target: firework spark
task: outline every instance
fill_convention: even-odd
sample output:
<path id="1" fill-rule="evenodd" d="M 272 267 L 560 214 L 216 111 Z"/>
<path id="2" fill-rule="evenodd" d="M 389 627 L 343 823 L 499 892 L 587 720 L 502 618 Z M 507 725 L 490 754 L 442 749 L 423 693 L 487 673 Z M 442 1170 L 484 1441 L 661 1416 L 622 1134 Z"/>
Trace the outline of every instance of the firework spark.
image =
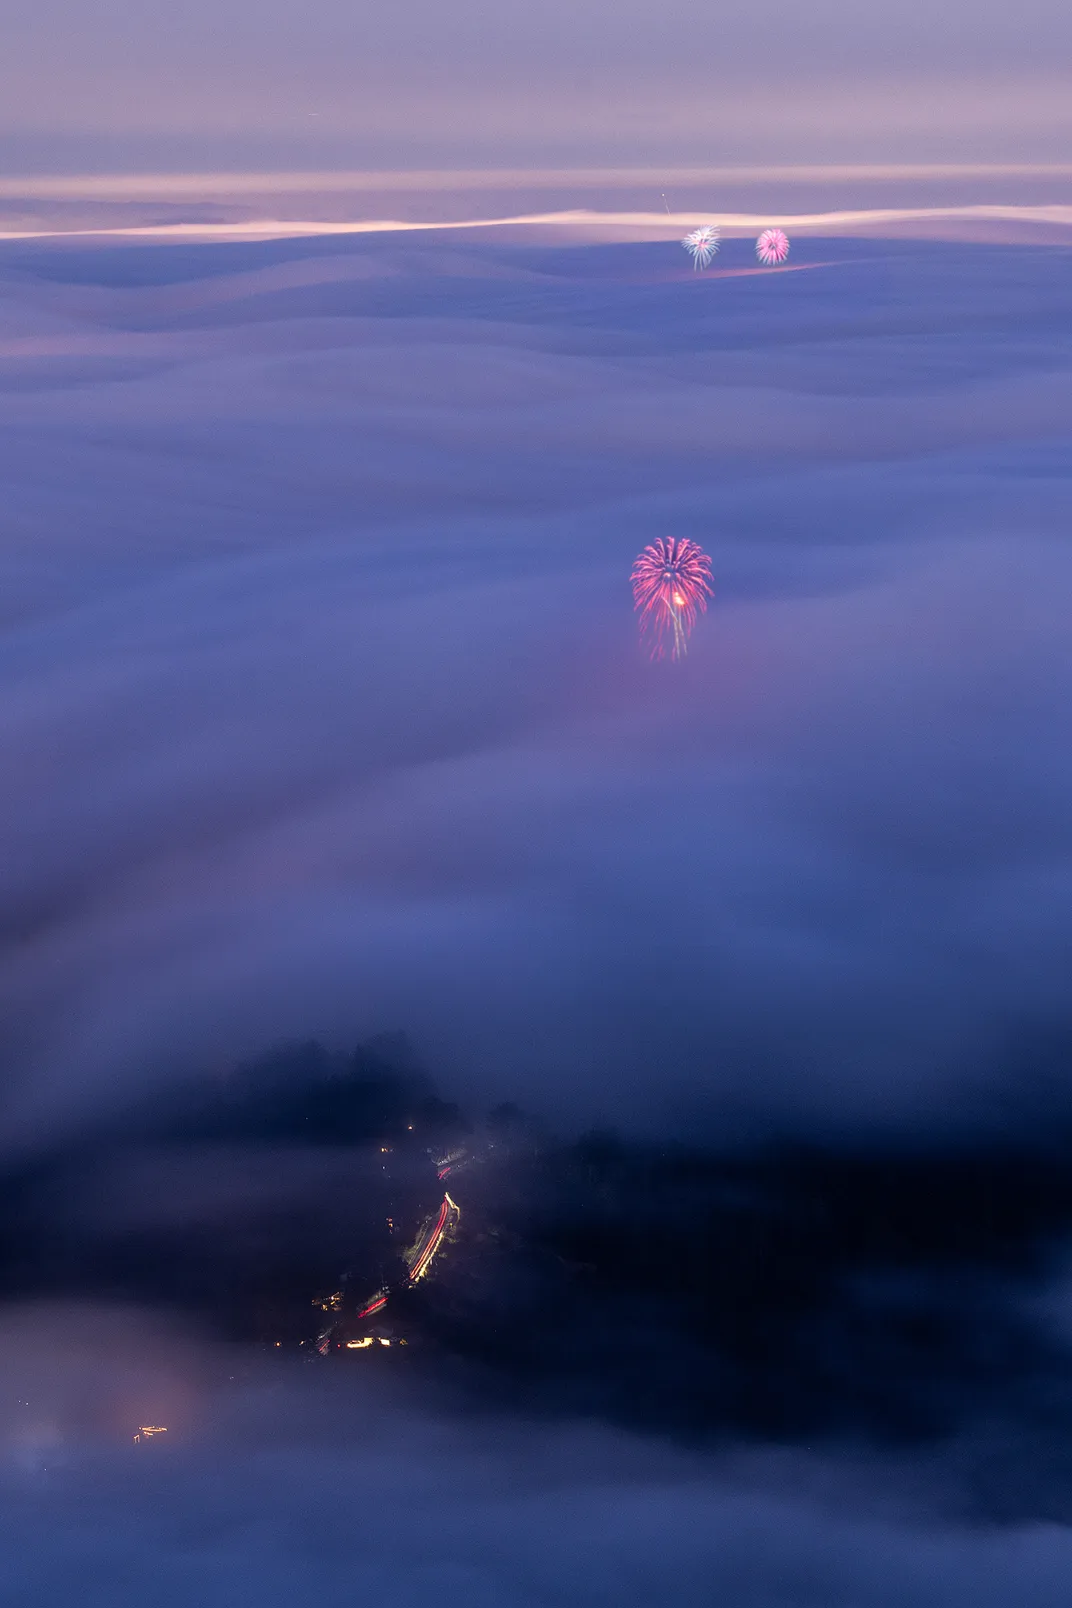
<path id="1" fill-rule="evenodd" d="M 695 269 L 706 268 L 718 251 L 720 242 L 720 232 L 717 225 L 705 225 L 689 233 L 682 241 L 682 245 L 692 255 Z"/>
<path id="2" fill-rule="evenodd" d="M 687 650 L 687 640 L 700 613 L 706 611 L 708 596 L 712 595 L 711 561 L 698 544 L 689 539 L 661 538 L 645 548 L 635 561 L 631 576 L 636 611 L 639 615 L 641 632 L 651 634 L 652 658 L 661 658 L 665 651 L 665 640 L 669 635 L 671 659 L 680 659 Z"/>
<path id="3" fill-rule="evenodd" d="M 790 245 L 789 240 L 784 231 L 778 228 L 768 228 L 761 233 L 756 243 L 756 253 L 760 262 L 769 266 L 784 263 L 789 253 Z"/>

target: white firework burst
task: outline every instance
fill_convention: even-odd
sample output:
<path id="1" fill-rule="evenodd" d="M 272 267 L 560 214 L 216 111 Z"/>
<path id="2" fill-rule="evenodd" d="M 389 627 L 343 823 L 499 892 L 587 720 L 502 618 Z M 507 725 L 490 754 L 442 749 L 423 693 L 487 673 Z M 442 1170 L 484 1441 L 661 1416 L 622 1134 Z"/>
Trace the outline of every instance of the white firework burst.
<path id="1" fill-rule="evenodd" d="M 718 225 L 705 225 L 694 230 L 684 237 L 682 244 L 693 258 L 695 270 L 706 268 L 719 249 L 720 233 Z"/>

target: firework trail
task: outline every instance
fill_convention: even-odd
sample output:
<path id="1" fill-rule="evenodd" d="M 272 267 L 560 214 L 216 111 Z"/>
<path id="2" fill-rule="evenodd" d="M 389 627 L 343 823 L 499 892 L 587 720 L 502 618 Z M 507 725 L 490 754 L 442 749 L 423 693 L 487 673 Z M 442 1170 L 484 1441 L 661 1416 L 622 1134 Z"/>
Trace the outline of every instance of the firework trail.
<path id="1" fill-rule="evenodd" d="M 706 268 L 719 249 L 720 239 L 720 232 L 717 225 L 705 225 L 689 233 L 682 241 L 684 248 L 692 255 L 695 269 Z"/>
<path id="2" fill-rule="evenodd" d="M 768 228 L 761 233 L 757 241 L 756 248 L 757 256 L 761 263 L 768 266 L 782 264 L 789 254 L 790 244 L 786 233 L 778 228 Z"/>
<path id="3" fill-rule="evenodd" d="M 671 638 L 670 657 L 676 660 L 686 654 L 688 638 L 700 613 L 706 611 L 708 596 L 713 595 L 710 560 L 698 544 L 690 540 L 670 537 L 659 539 L 644 549 L 635 561 L 631 576 L 636 611 L 639 615 L 641 633 L 651 633 L 653 659 L 664 657 L 666 636 Z"/>

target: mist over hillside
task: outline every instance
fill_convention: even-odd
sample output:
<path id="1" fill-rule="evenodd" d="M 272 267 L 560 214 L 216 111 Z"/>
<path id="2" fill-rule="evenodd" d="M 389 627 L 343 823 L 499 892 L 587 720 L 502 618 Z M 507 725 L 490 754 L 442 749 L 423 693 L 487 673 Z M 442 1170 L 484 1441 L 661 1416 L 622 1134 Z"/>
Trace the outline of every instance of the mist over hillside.
<path id="1" fill-rule="evenodd" d="M 804 1142 L 789 1136 L 714 1148 L 684 1136 L 657 1145 L 604 1132 L 562 1136 L 510 1105 L 472 1114 L 441 1098 L 399 1035 L 340 1056 L 313 1044 L 284 1047 L 227 1075 L 181 1081 L 168 1099 L 140 1105 L 0 1179 L 7 1233 L 0 1268 L 3 1299 L 131 1304 L 181 1319 L 222 1340 L 301 1352 L 317 1368 L 353 1366 L 340 1336 L 385 1333 L 407 1342 L 409 1378 L 504 1407 L 518 1397 L 552 1419 L 578 1413 L 694 1447 L 745 1440 L 792 1445 L 940 1446 L 998 1423 L 1035 1446 L 1036 1475 L 1023 1511 L 1063 1513 L 1063 1495 L 1037 1509 L 1048 1461 L 1039 1438 L 1065 1422 L 1064 1384 L 1072 1359 L 1067 1250 L 1072 1231 L 1068 1127 L 1001 1140 Z M 409 1283 L 403 1255 L 446 1191 L 462 1217 L 426 1280 Z M 973 1494 L 984 1511 L 1019 1509 L 995 1468 Z M 338 1289 L 329 1345 L 320 1310 L 326 1293 Z M 386 1310 L 358 1319 L 377 1291 L 391 1292 Z"/>

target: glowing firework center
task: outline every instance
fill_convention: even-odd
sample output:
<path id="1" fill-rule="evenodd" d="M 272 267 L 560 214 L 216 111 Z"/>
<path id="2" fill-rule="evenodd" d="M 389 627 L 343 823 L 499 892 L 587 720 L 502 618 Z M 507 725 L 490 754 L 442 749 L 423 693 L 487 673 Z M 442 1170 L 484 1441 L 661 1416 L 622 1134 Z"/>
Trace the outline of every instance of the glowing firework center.
<path id="1" fill-rule="evenodd" d="M 669 639 L 671 659 L 680 659 L 686 653 L 688 638 L 700 613 L 707 611 L 707 598 L 713 594 L 711 561 L 698 544 L 688 539 L 661 538 L 644 549 L 635 562 L 631 575 L 635 608 L 639 618 L 641 633 L 650 637 L 652 658 L 662 658 Z"/>

